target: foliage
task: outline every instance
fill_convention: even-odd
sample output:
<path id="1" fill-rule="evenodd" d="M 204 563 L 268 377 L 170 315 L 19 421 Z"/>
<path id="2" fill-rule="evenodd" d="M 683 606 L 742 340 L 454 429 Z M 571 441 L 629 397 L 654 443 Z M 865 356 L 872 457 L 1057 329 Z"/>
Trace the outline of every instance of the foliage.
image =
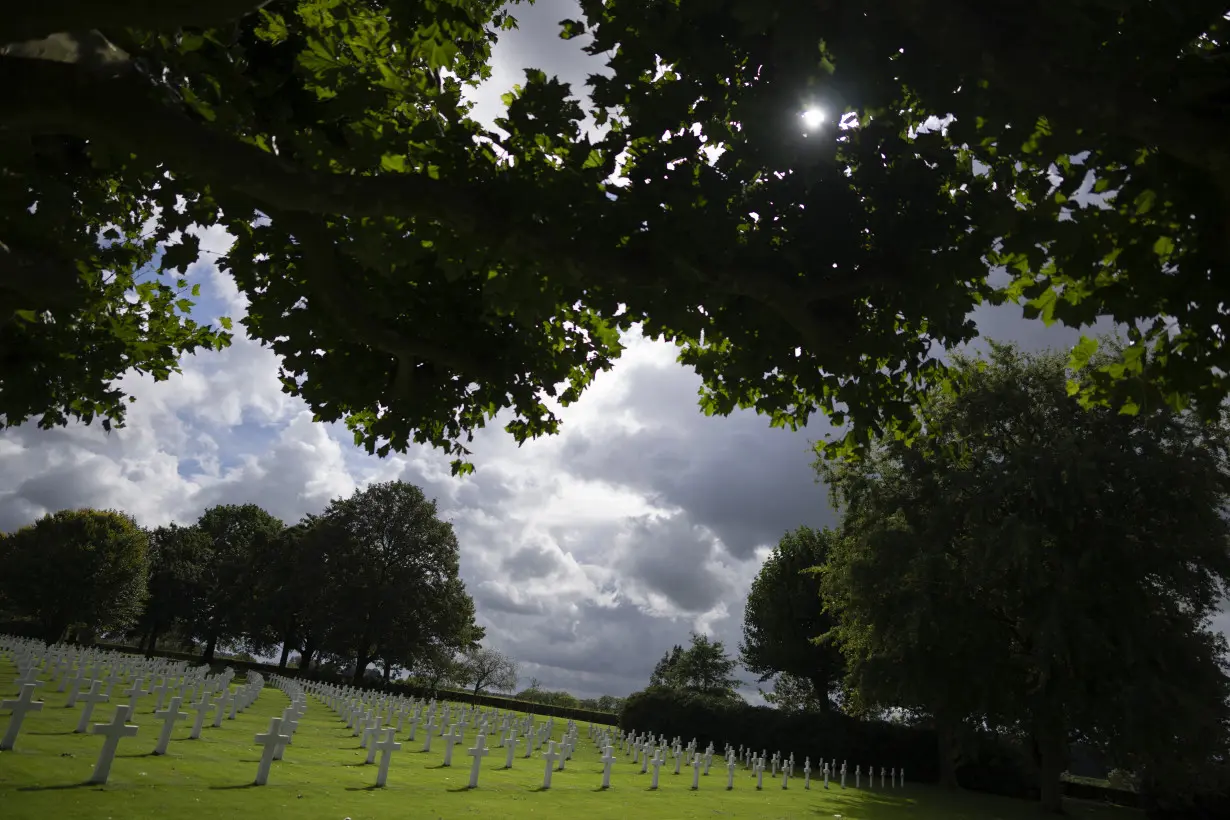
<path id="1" fill-rule="evenodd" d="M 848 684 L 864 702 L 922 707 L 942 724 L 965 719 L 1018 730 L 1030 738 L 1038 764 L 1043 805 L 1059 809 L 1059 782 L 1069 741 L 1085 738 L 1124 768 L 1156 767 L 1171 778 L 1227 749 L 1229 682 L 1224 665 L 1225 640 L 1206 629 L 1230 577 L 1230 522 L 1222 515 L 1230 486 L 1225 423 L 1208 425 L 1159 405 L 1128 415 L 1104 408 L 1083 409 L 1066 386 L 1073 375 L 1060 354 L 1029 355 L 995 344 L 987 361 L 954 356 L 952 389 L 931 395 L 919 409 L 923 437 L 913 447 L 887 439 L 867 461 L 819 465 L 843 507 L 842 538 L 834 545 L 822 584 L 826 601 L 839 620 L 831 636 L 841 646 L 849 666 Z"/>
<path id="2" fill-rule="evenodd" d="M 831 644 L 816 641 L 834 626 L 832 618 L 824 611 L 820 596 L 820 582 L 814 571 L 827 560 L 830 542 L 836 537 L 831 531 L 801 527 L 785 534 L 768 557 L 751 585 L 746 603 L 740 657 L 744 667 L 760 676 L 761 683 L 777 674 L 777 690 L 791 690 L 790 703 L 806 701 L 818 708 L 828 708 L 844 674 L 842 655 Z M 813 692 L 807 695 L 798 688 L 805 681 Z"/>
<path id="3" fill-rule="evenodd" d="M 149 652 L 156 648 L 158 638 L 176 626 L 192 623 L 197 609 L 201 604 L 203 577 L 212 563 L 212 539 L 196 526 L 185 527 L 173 523 L 149 531 L 148 538 L 149 571 L 148 596 L 136 625 L 140 633 L 143 647 Z"/>
<path id="4" fill-rule="evenodd" d="M 809 711 L 823 711 L 833 707 L 830 701 L 817 697 L 815 684 L 811 680 L 788 673 L 781 673 L 773 677 L 773 689 L 769 692 L 760 691 L 766 702 L 778 709 L 786 712 Z"/>
<path id="5" fill-rule="evenodd" d="M 11 614 L 37 622 L 46 641 L 60 641 L 70 627 L 81 626 L 96 630 L 123 630 L 138 618 L 146 595 L 148 536 L 129 515 L 109 510 L 78 509 L 55 512 L 0 538 L 4 570 L 0 577 L 4 601 Z"/>
<path id="6" fill-rule="evenodd" d="M 736 690 L 740 683 L 732 674 L 737 663 L 728 656 L 722 642 L 712 640 L 706 635 L 693 632 L 690 636 L 690 646 L 686 649 L 677 644 L 660 659 L 651 675 L 650 686 L 692 690 L 706 695 L 728 698 L 739 698 Z"/>
<path id="7" fill-rule="evenodd" d="M 436 647 L 457 652 L 481 638 L 474 621 L 474 604 L 459 577 L 459 546 L 451 525 L 438 517 L 435 500 L 428 500 L 419 487 L 400 481 L 373 484 L 348 498 L 333 501 L 321 516 L 329 526 L 336 565 L 335 608 L 327 643 L 332 651 L 355 658 L 354 678 L 359 680 L 372 660 L 412 662 L 416 655 Z"/>
<path id="8" fill-rule="evenodd" d="M 477 695 L 484 689 L 491 689 L 498 692 L 511 692 L 516 686 L 518 672 L 516 662 L 501 651 L 488 647 L 473 647 L 463 654 L 458 682 L 473 686 L 473 695 Z"/>
<path id="9" fill-rule="evenodd" d="M 753 407 L 779 425 L 803 425 L 817 409 L 848 422 L 853 442 L 911 420 L 910 403 L 941 371 L 931 352 L 972 338 L 971 309 L 983 301 L 1023 301 L 1030 314 L 1075 325 L 1103 314 L 1129 325 L 1139 344 L 1090 372 L 1082 397 L 1128 407 L 1194 401 L 1210 416 L 1229 388 L 1230 350 L 1218 331 L 1226 287 L 1230 149 L 1226 145 L 1224 2 L 1081 1 L 972 8 L 938 0 L 755 3 L 750 1 L 583 0 L 584 20 L 563 22 L 562 37 L 591 36 L 585 49 L 607 63 L 589 82 L 598 136 L 581 135 L 583 112 L 565 85 L 531 68 L 494 132 L 471 121 L 461 91 L 490 75 L 490 46 L 512 20 L 496 0 L 274 0 L 267 2 L 130 3 L 113 15 L 83 1 L 26 5 L 0 23 L 0 131 L 3 141 L 3 350 L 0 414 L 9 425 L 41 412 L 44 425 L 79 416 L 122 420 L 123 394 L 114 377 L 129 366 L 165 375 L 183 351 L 226 344 L 225 332 L 187 324 L 189 302 L 171 298 L 200 251 L 187 226 L 224 227 L 237 241 L 220 262 L 249 300 L 246 331 L 283 357 L 283 385 L 325 421 L 346 420 L 360 443 L 381 454 L 421 441 L 448 449 L 464 470 L 469 434 L 504 409 L 518 441 L 558 429 L 543 394 L 570 403 L 620 353 L 619 328 L 671 338 L 703 379 L 705 413 Z M 821 108 L 823 125 L 801 126 L 800 112 Z M 1007 275 L 1001 288 L 988 282 L 988 261 Z M 1107 207 L 1084 207 L 1088 189 Z"/>
<path id="10" fill-rule="evenodd" d="M 206 644 L 202 660 L 209 663 L 219 642 L 226 643 L 243 639 L 252 625 L 251 615 L 257 608 L 259 568 L 264 560 L 263 553 L 273 545 L 284 528 L 283 522 L 255 504 L 213 506 L 205 510 L 195 526 L 207 536 L 211 543 L 208 565 L 202 568 L 199 604 L 193 611 L 193 617 L 188 627 L 194 637 Z"/>

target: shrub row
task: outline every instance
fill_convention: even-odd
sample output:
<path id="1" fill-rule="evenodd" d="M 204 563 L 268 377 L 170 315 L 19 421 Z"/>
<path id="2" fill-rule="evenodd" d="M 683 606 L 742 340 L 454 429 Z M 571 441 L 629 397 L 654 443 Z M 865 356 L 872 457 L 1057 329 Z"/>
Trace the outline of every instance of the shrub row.
<path id="1" fill-rule="evenodd" d="M 933 730 L 883 721 L 857 719 L 841 713 L 787 713 L 768 707 L 759 707 L 681 690 L 651 688 L 627 697 L 619 722 L 621 730 L 650 731 L 688 741 L 695 737 L 701 748 L 711 742 L 720 750 L 728 743 L 771 752 L 794 753 L 796 762 L 804 758 L 846 761 L 851 769 L 857 765 L 904 769 L 911 782 L 934 783 L 939 780 L 938 738 Z M 959 785 L 970 790 L 1028 799 L 1038 799 L 1037 774 L 1031 758 L 1014 741 L 987 733 L 979 737 L 956 772 Z M 1065 790 L 1070 796 L 1131 806 L 1138 804 L 1137 794 L 1079 783 L 1064 783 Z"/>

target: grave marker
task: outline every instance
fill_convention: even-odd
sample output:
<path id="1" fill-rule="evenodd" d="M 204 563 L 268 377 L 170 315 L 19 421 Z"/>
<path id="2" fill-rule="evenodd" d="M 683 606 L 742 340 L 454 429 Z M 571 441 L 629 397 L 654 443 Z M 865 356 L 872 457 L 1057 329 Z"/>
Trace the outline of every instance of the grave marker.
<path id="1" fill-rule="evenodd" d="M 166 754 L 170 738 L 176 721 L 185 720 L 190 716 L 187 712 L 178 711 L 183 700 L 178 696 L 172 697 L 167 709 L 155 712 L 155 717 L 163 721 L 163 725 L 153 754 L 158 755 Z"/>
<path id="2" fill-rule="evenodd" d="M 270 718 L 268 733 L 259 734 L 255 735 L 255 742 L 263 747 L 255 781 L 255 785 L 266 786 L 275 751 L 288 740 L 288 736 L 280 733 L 281 718 Z"/>
<path id="3" fill-rule="evenodd" d="M 477 788 L 482 759 L 489 754 L 489 749 L 485 746 L 486 738 L 485 733 L 479 732 L 476 737 L 476 745 L 468 750 L 467 754 L 473 758 L 471 767 L 469 783 L 469 789 Z"/>
<path id="4" fill-rule="evenodd" d="M 126 737 L 134 737 L 138 734 L 139 726 L 126 723 L 132 713 L 132 707 L 125 705 L 119 705 L 110 723 L 94 724 L 92 728 L 92 734 L 103 735 L 104 740 L 92 774 L 88 782 L 94 784 L 105 784 L 109 777 L 109 772 L 117 750 L 119 741 Z"/>
<path id="5" fill-rule="evenodd" d="M 381 757 L 375 785 L 379 787 L 384 787 L 386 783 L 392 752 L 401 749 L 402 744 L 395 741 L 396 730 L 388 727 L 385 731 L 385 740 L 372 744 L 373 748 L 381 752 Z"/>
<path id="6" fill-rule="evenodd" d="M 82 702 L 82 711 L 74 733 L 89 733 L 89 721 L 95 703 L 104 703 L 109 700 L 109 696 L 102 692 L 103 681 L 99 680 L 94 680 L 89 691 L 78 696 L 78 700 Z"/>
<path id="7" fill-rule="evenodd" d="M 33 699 L 37 686 L 31 682 L 23 685 L 17 698 L 0 701 L 0 709 L 10 709 L 11 713 L 9 724 L 4 736 L 0 741 L 0 751 L 12 750 L 26 714 L 30 712 L 42 711 L 44 705 L 44 701 L 34 701 Z"/>

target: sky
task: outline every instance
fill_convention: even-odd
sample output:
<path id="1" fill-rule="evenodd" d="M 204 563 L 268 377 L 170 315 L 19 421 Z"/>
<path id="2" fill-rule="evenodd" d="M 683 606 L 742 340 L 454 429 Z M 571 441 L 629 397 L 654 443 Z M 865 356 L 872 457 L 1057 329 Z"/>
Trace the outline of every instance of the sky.
<path id="1" fill-rule="evenodd" d="M 255 502 L 289 523 L 373 482 L 400 479 L 419 485 L 453 524 L 461 546 L 461 570 L 491 644 L 520 662 L 520 688 L 536 677 L 546 688 L 567 690 L 581 697 L 627 694 L 645 686 L 656 660 L 692 631 L 706 632 L 734 651 L 740 642 L 745 594 L 769 549 L 789 529 L 835 523 L 826 489 L 814 480 L 811 444 L 827 433 L 822 420 L 797 433 L 770 428 L 767 419 L 742 411 L 725 418 L 706 418 L 697 407 L 699 378 L 675 362 L 674 346 L 628 336 L 628 349 L 612 371 L 601 375 L 577 404 L 560 410 L 562 433 L 518 447 L 497 423 L 477 433 L 472 446 L 475 475 L 452 479 L 447 456 L 423 447 L 381 459 L 356 448 L 344 426 L 314 423 L 304 403 L 281 392 L 274 353 L 245 338 L 237 320 L 235 345 L 225 351 L 186 357 L 182 373 L 161 384 L 140 376 L 125 377 L 123 387 L 136 397 L 126 427 L 106 435 L 97 425 L 43 431 L 29 425 L 0 433 L 0 531 L 10 531 L 58 509 L 86 506 L 127 510 L 144 526 L 192 522 L 210 505 Z M 503 36 L 495 54 L 493 78 L 475 94 L 478 118 L 488 122 L 501 111 L 499 99 L 532 65 L 571 83 L 576 91 L 602 64 L 580 52 L 581 41 L 558 40 L 556 21 L 581 16 L 571 0 L 543 0 L 517 11 L 521 29 Z M 246 301 L 210 261 L 230 245 L 224 232 L 202 232 L 204 256 L 189 273 L 203 288 L 196 312 L 202 318 L 243 316 Z M 981 334 L 1034 349 L 1073 344 L 1079 331 L 1025 320 L 1016 306 L 979 309 L 975 315 Z M 745 692 L 754 698 L 756 677 L 744 672 Z"/>

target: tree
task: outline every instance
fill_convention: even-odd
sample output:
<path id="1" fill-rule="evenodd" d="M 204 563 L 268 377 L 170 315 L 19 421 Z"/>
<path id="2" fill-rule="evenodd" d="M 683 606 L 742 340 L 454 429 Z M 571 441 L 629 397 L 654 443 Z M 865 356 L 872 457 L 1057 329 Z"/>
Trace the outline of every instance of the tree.
<path id="1" fill-rule="evenodd" d="M 334 593 L 338 587 L 339 556 L 336 547 L 343 535 L 322 517 L 310 515 L 298 523 L 283 530 L 271 532 L 254 546 L 253 581 L 257 589 L 245 631 L 250 641 L 264 652 L 280 644 L 279 668 L 285 669 L 292 648 L 300 651 L 300 668 L 307 669 L 336 616 Z"/>
<path id="2" fill-rule="evenodd" d="M 1226 204 L 1229 200 L 1224 3 L 1083 0 L 985 7 L 941 0 L 692 3 L 584 0 L 584 21 L 563 21 L 562 36 L 592 35 L 586 50 L 608 61 L 590 80 L 594 122 L 610 127 L 599 137 L 581 135 L 583 112 L 566 85 L 531 68 L 494 133 L 471 121 L 461 91 L 490 74 L 490 45 L 513 21 L 498 0 L 295 0 L 108 4 L 71 1 L 25 5 L 0 23 L 0 156 L 0 318 L 0 415 L 7 426 L 36 416 L 48 427 L 74 417 L 122 424 L 125 395 L 115 378 L 131 367 L 165 379 L 184 352 L 227 344 L 229 332 L 192 323 L 190 267 L 201 251 L 190 225 L 227 228 L 237 242 L 219 262 L 249 299 L 246 331 L 282 356 L 285 387 L 324 421 L 345 420 L 360 443 L 381 455 L 419 441 L 448 449 L 463 470 L 470 432 L 504 410 L 518 442 L 558 429 L 543 394 L 571 403 L 620 354 L 619 329 L 671 338 L 703 379 L 706 414 L 751 406 L 779 425 L 803 425 L 817 409 L 849 424 L 851 443 L 911 420 L 910 404 L 943 370 L 930 351 L 971 339 L 970 310 L 983 301 L 1023 301 L 1031 314 L 1076 324 L 1102 314 L 1143 329 L 1130 359 L 1104 365 L 1083 382 L 1087 401 L 1188 403 L 1211 415 L 1229 388 L 1230 348 L 1221 339 L 1216 306 L 1228 302 Z M 1112 207 L 1076 207 L 1085 184 Z M 988 283 L 988 261 L 1008 272 L 1004 287 Z"/>
<path id="3" fill-rule="evenodd" d="M 129 515 L 109 510 L 78 509 L 55 512 L 2 537 L 5 566 L 0 582 L 4 589 L 4 598 L 13 615 L 36 621 L 46 642 L 62 641 L 71 627 L 82 626 L 99 631 L 122 630 L 135 623 L 146 595 L 148 536 Z"/>
<path id="4" fill-rule="evenodd" d="M 674 689 L 693 689 L 701 693 L 723 697 L 736 697 L 736 689 L 741 683 L 732 676 L 736 662 L 727 656 L 723 642 L 711 640 L 706 634 L 691 633 L 688 649 L 676 645 L 664 655 L 651 675 L 650 685 Z"/>
<path id="5" fill-rule="evenodd" d="M 750 588 L 744 614 L 743 641 L 739 649 L 743 665 L 763 682 L 776 675 L 789 675 L 789 687 L 796 691 L 791 697 L 798 698 L 798 683 L 807 681 L 815 694 L 805 699 L 822 709 L 830 708 L 832 696 L 844 673 L 841 655 L 830 643 L 818 643 L 816 639 L 825 634 L 835 625 L 823 608 L 819 579 L 813 571 L 826 561 L 831 540 L 837 536 L 830 531 L 801 527 L 784 535 L 765 562 Z"/>
<path id="6" fill-rule="evenodd" d="M 149 657 L 156 648 L 159 637 L 175 626 L 192 623 L 201 601 L 203 578 L 212 565 L 212 539 L 196 526 L 181 526 L 174 523 L 148 531 L 148 562 L 149 566 L 148 595 L 136 624 L 140 634 L 141 646 Z"/>
<path id="7" fill-rule="evenodd" d="M 323 514 L 337 535 L 338 560 L 335 617 L 328 641 L 335 650 L 355 658 L 355 682 L 359 681 L 370 663 L 382 658 L 387 668 L 396 663 L 409 668 L 418 654 L 438 650 L 459 652 L 477 640 L 473 602 L 459 577 L 459 546 L 451 524 L 438 518 L 435 500 L 428 500 L 419 487 L 400 481 L 373 484 L 348 498 L 333 501 Z"/>
<path id="8" fill-rule="evenodd" d="M 189 626 L 194 636 L 205 643 L 201 662 L 211 663 L 219 641 L 239 640 L 250 634 L 257 605 L 259 567 L 264 559 L 258 559 L 284 528 L 284 523 L 254 503 L 241 505 L 219 505 L 206 509 L 195 526 L 211 540 L 211 563 L 203 573 L 200 603 Z"/>
<path id="9" fill-rule="evenodd" d="M 461 664 L 455 653 L 436 646 L 418 654 L 409 669 L 411 676 L 421 682 L 434 698 L 440 686 L 450 686 L 458 682 L 462 675 Z"/>
<path id="10" fill-rule="evenodd" d="M 458 681 L 473 686 L 473 693 L 476 699 L 481 690 L 488 688 L 501 692 L 508 692 L 515 689 L 518 674 L 516 662 L 501 651 L 488 647 L 477 647 L 466 652 L 461 662 L 461 676 Z"/>
<path id="11" fill-rule="evenodd" d="M 783 672 L 773 677 L 774 686 L 771 692 L 760 691 L 767 703 L 784 712 L 815 711 L 826 711 L 832 708 L 831 702 L 817 696 L 815 684 L 806 678 Z"/>
<path id="12" fill-rule="evenodd" d="M 1059 781 L 1070 740 L 1086 740 L 1123 768 L 1161 767 L 1172 773 L 1227 753 L 1229 679 L 1224 666 L 1225 640 L 1206 629 L 1230 577 L 1230 523 L 1223 514 L 1230 485 L 1226 420 L 1209 425 L 1163 406 L 1143 407 L 1133 416 L 1105 408 L 1083 409 L 1066 386 L 1073 375 L 1061 354 L 1030 355 L 995 344 L 987 361 L 955 356 L 952 387 L 928 397 L 918 411 L 923 438 L 912 446 L 887 438 L 869 460 L 820 465 L 843 507 L 842 538 L 833 544 L 822 584 L 826 602 L 839 618 L 832 635 L 847 656 L 850 689 L 867 703 L 923 707 L 948 726 L 967 718 L 1026 734 L 1039 767 L 1042 803 L 1051 812 L 1061 809 Z"/>
<path id="13" fill-rule="evenodd" d="M 608 695 L 604 695 L 597 698 L 596 710 L 617 714 L 623 709 L 624 698 Z"/>
<path id="14" fill-rule="evenodd" d="M 679 688 L 679 674 L 684 650 L 681 645 L 676 644 L 659 660 L 651 674 L 649 683 L 650 687 L 657 686 L 671 688 Z"/>

